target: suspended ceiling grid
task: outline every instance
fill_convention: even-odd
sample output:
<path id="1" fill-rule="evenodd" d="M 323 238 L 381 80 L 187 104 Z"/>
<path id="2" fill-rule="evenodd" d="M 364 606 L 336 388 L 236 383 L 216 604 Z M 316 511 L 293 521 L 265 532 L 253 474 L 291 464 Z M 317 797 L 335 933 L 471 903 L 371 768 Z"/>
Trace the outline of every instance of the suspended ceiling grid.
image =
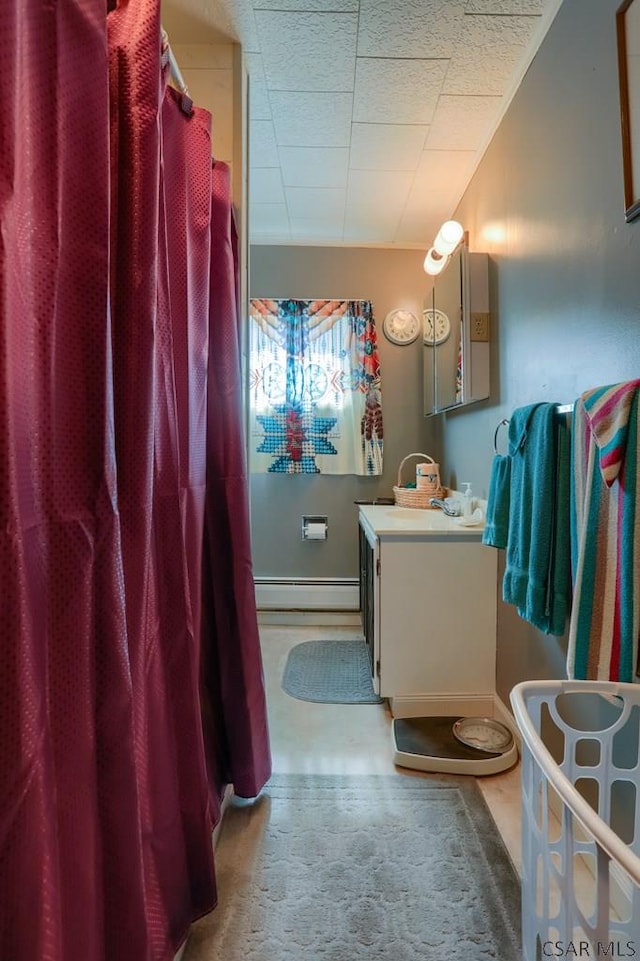
<path id="1" fill-rule="evenodd" d="M 442 221 L 451 215 L 562 0 L 252 0 L 180 0 L 187 22 L 210 25 L 243 45 L 250 79 L 250 234 L 253 243 L 368 244 L 403 247 L 428 246 Z"/>

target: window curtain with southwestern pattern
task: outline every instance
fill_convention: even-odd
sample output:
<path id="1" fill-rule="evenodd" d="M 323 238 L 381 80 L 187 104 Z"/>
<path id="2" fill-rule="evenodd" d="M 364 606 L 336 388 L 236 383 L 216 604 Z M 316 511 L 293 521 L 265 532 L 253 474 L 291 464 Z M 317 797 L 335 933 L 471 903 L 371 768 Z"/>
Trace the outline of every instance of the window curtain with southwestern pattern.
<path id="1" fill-rule="evenodd" d="M 370 301 L 271 299 L 252 299 L 250 307 L 250 467 L 253 472 L 378 475 L 383 472 L 383 436 L 380 365 L 372 307 Z"/>

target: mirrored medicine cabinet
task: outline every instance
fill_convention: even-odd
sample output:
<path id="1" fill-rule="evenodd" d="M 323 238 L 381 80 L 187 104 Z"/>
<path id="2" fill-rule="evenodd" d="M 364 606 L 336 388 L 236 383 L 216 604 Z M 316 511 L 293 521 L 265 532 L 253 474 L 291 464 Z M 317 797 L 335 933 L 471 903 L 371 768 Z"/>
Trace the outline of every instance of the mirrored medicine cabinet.
<path id="1" fill-rule="evenodd" d="M 489 365 L 489 351 L 488 254 L 469 252 L 465 243 L 458 247 L 445 268 L 434 280 L 433 288 L 426 300 L 423 314 L 424 326 L 424 412 L 427 416 L 462 407 L 488 398 L 490 390 Z"/>

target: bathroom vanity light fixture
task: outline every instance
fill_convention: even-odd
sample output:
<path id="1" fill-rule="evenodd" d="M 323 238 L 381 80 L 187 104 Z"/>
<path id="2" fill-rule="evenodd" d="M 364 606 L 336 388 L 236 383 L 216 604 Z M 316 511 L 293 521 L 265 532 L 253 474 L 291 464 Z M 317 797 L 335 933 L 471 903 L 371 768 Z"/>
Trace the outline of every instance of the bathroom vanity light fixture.
<path id="1" fill-rule="evenodd" d="M 445 267 L 451 254 L 456 250 L 464 235 L 463 227 L 459 222 L 451 220 L 443 223 L 432 246 L 427 253 L 424 263 L 424 271 L 431 276 L 437 276 Z"/>
<path id="2" fill-rule="evenodd" d="M 439 254 L 434 247 L 431 247 L 427 253 L 424 263 L 424 269 L 426 273 L 432 276 L 438 275 L 444 267 L 449 257 Z"/>

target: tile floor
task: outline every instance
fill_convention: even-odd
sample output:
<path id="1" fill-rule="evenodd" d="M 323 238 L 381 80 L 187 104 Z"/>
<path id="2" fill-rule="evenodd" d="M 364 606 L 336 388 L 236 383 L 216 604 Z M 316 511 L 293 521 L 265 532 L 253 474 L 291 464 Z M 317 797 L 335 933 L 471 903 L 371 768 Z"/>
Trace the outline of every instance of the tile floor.
<path id="1" fill-rule="evenodd" d="M 294 626 L 263 625 L 260 629 L 268 707 L 273 765 L 274 772 L 311 773 L 390 774 L 399 773 L 428 778 L 429 774 L 412 771 L 394 766 L 391 733 L 392 716 L 386 705 L 333 705 L 304 702 L 288 695 L 281 689 L 281 680 L 289 649 L 305 640 L 362 637 L 360 627 Z M 521 769 L 519 763 L 507 772 L 476 778 L 516 871 L 521 877 Z M 578 858 L 574 863 L 576 895 L 584 910 L 594 903 L 595 880 L 592 873 Z M 553 837 L 560 834 L 560 826 L 554 811 L 549 811 Z M 557 892 L 553 887 L 549 898 L 555 912 L 557 905 Z"/>
<path id="2" fill-rule="evenodd" d="M 335 705 L 319 704 L 298 700 L 284 693 L 281 687 L 281 679 L 289 649 L 305 640 L 350 638 L 363 636 L 358 628 L 263 625 L 260 629 L 264 666 L 274 773 L 305 773 L 393 774 L 397 772 L 422 777 L 430 776 L 395 767 L 392 760 L 391 715 L 386 705 Z M 520 872 L 520 765 L 507 772 L 477 779 L 515 867 Z"/>
<path id="3" fill-rule="evenodd" d="M 362 637 L 360 627 L 281 625 L 262 624 L 260 630 L 267 698 L 273 768 L 274 773 L 359 774 L 392 775 L 396 773 L 426 778 L 431 775 L 395 767 L 392 760 L 391 715 L 386 705 L 342 705 L 305 702 L 287 695 L 281 688 L 281 680 L 289 649 L 306 640 Z M 520 765 L 508 772 L 477 779 L 516 869 L 520 869 Z M 174 961 L 210 961 L 205 942 L 195 948 L 193 939 L 185 944 Z"/>
<path id="4" fill-rule="evenodd" d="M 268 707 L 273 768 L 276 773 L 387 774 L 401 773 L 426 778 L 431 775 L 395 767 L 392 760 L 391 715 L 386 705 L 329 705 L 300 701 L 284 693 L 281 687 L 282 674 L 290 648 L 306 640 L 362 637 L 359 627 L 309 626 L 305 623 L 288 626 L 262 624 L 260 629 Z M 521 875 L 521 823 L 520 764 L 505 773 L 478 778 L 478 783 L 502 837 L 515 869 Z M 584 901 L 584 907 L 592 902 L 595 882 L 592 874 L 581 864 L 575 864 L 578 901 Z M 184 953 L 192 961 L 209 961 L 209 955 L 190 950 L 188 941 L 174 961 L 180 961 Z"/>

